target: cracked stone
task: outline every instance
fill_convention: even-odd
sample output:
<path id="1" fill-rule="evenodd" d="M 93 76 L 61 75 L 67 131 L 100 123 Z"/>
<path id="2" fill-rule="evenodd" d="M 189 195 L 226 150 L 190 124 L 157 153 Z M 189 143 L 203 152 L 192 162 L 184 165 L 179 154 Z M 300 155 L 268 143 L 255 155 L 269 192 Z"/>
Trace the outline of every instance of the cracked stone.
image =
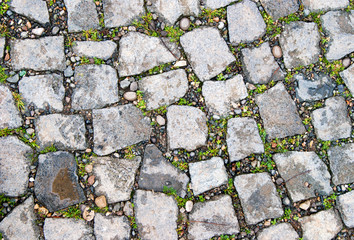
<path id="1" fill-rule="evenodd" d="M 293 13 L 297 12 L 299 8 L 299 4 L 297 0 L 276 0 L 278 1 L 270 0 L 260 0 L 262 5 L 265 9 L 268 14 L 275 20 L 276 20 L 282 17 L 285 17 Z"/>
<path id="2" fill-rule="evenodd" d="M 77 240 L 95 240 L 94 232 L 92 227 L 85 223 L 85 221 L 81 219 L 65 218 L 45 218 L 43 230 L 45 239 L 58 240 L 64 239 Z"/>
<path id="3" fill-rule="evenodd" d="M 340 75 L 342 78 L 346 86 L 347 86 L 353 96 L 354 94 L 354 64 L 348 68 L 340 73 Z"/>
<path id="4" fill-rule="evenodd" d="M 97 240 L 107 240 L 105 239 L 123 240 L 130 239 L 130 233 L 131 229 L 129 220 L 125 216 L 119 217 L 113 215 L 107 216 L 107 217 L 101 214 L 97 214 L 95 217 L 94 224 L 94 231 L 96 239 Z"/>
<path id="5" fill-rule="evenodd" d="M 19 111 L 16 107 L 14 99 L 12 93 L 7 86 L 1 85 L 0 86 L 0 129 L 6 128 L 13 129 L 20 127 L 22 124 L 22 119 Z"/>
<path id="6" fill-rule="evenodd" d="M 257 238 L 259 240 L 280 240 L 284 239 L 289 240 L 295 240 L 299 239 L 299 236 L 292 226 L 288 223 L 281 223 L 274 226 L 272 226 L 263 230 L 258 233 Z"/>
<path id="7" fill-rule="evenodd" d="M 78 32 L 86 30 L 94 29 L 98 29 L 100 28 L 98 16 L 96 9 L 95 3 L 93 1 L 89 0 L 64 0 L 65 5 L 67 9 L 68 15 L 68 31 L 71 32 Z"/>
<path id="8" fill-rule="evenodd" d="M 112 57 L 117 48 L 117 44 L 115 42 L 111 41 L 99 41 L 101 42 L 93 41 L 77 41 L 73 42 L 73 53 L 77 55 L 78 56 L 83 56 L 91 58 L 95 57 L 101 59 L 106 60 Z"/>
<path id="9" fill-rule="evenodd" d="M 338 196 L 337 201 L 337 206 L 341 215 L 341 217 L 344 223 L 347 227 L 352 228 L 354 227 L 354 191 L 350 191 L 352 192 L 349 192 L 340 196 Z"/>
<path id="10" fill-rule="evenodd" d="M 36 21 L 43 25 L 47 23 L 49 23 L 49 15 L 46 2 L 41 0 L 30 0 L 32 1 L 24 0 L 11 0 L 9 4 L 10 8 L 14 11 L 18 13 Z"/>
<path id="11" fill-rule="evenodd" d="M 354 143 L 350 143 L 343 146 L 331 147 L 328 151 L 328 159 L 329 157 L 330 166 L 333 176 L 332 180 L 335 185 L 346 184 L 348 184 L 354 182 Z"/>

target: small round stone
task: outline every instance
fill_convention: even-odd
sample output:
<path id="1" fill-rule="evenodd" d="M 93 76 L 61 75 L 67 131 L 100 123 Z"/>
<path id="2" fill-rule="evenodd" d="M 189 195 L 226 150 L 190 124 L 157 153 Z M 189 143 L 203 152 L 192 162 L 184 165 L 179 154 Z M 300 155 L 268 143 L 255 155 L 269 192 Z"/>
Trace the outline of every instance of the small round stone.
<path id="1" fill-rule="evenodd" d="M 276 47 L 275 45 L 272 49 L 272 53 L 275 58 L 279 58 L 282 57 L 282 51 L 280 47 L 276 45 Z"/>
<path id="2" fill-rule="evenodd" d="M 134 92 L 127 92 L 126 93 L 125 92 L 123 96 L 126 100 L 130 101 L 133 101 L 137 99 L 137 94 Z"/>
<path id="3" fill-rule="evenodd" d="M 342 63 L 345 69 L 346 68 L 351 64 L 351 62 L 350 58 L 347 57 L 343 59 Z"/>
<path id="4" fill-rule="evenodd" d="M 137 91 L 138 87 L 138 83 L 134 81 L 134 83 L 133 81 L 130 85 L 130 91 Z"/>
<path id="5" fill-rule="evenodd" d="M 166 121 L 161 115 L 158 115 L 156 118 L 156 122 L 161 126 L 165 125 Z"/>
<path id="6" fill-rule="evenodd" d="M 190 200 L 189 199 L 186 203 L 185 208 L 186 206 L 186 211 L 189 212 L 191 212 L 193 208 L 193 202 Z"/>
<path id="7" fill-rule="evenodd" d="M 103 195 L 100 196 L 95 199 L 95 203 L 99 208 L 103 208 L 107 206 L 107 204 L 106 197 Z"/>
<path id="8" fill-rule="evenodd" d="M 220 23 L 219 21 L 218 28 L 219 29 L 221 30 L 225 27 L 225 23 L 221 21 Z"/>
<path id="9" fill-rule="evenodd" d="M 187 18 L 182 18 L 180 21 L 180 28 L 185 31 L 189 29 L 188 28 L 190 27 L 190 20 Z"/>

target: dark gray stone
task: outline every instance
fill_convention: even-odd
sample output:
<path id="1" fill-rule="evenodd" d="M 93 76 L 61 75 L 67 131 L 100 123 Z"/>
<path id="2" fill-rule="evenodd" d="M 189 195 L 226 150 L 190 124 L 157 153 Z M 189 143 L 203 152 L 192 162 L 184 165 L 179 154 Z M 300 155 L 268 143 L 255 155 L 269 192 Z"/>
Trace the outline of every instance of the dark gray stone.
<path id="1" fill-rule="evenodd" d="M 7 86 L 1 85 L 0 86 L 0 129 L 7 128 L 12 129 L 20 127 L 22 124 L 22 119 L 19 111 L 16 107 L 14 99 L 12 93 Z"/>
<path id="2" fill-rule="evenodd" d="M 68 31 L 71 32 L 77 32 L 85 30 L 96 29 L 100 28 L 98 16 L 96 9 L 95 3 L 93 1 L 89 0 L 64 0 L 65 5 L 67 9 L 68 15 Z"/>
<path id="3" fill-rule="evenodd" d="M 78 56 L 85 56 L 90 58 L 94 58 L 95 57 L 101 59 L 106 60 L 112 57 L 112 56 L 117 49 L 117 45 L 115 42 L 111 41 L 103 41 L 99 42 L 95 41 L 77 41 L 73 42 L 73 53 L 77 55 Z"/>
<path id="4" fill-rule="evenodd" d="M 328 151 L 328 157 L 330 162 L 330 166 L 333 176 L 332 180 L 335 185 L 346 184 L 353 183 L 354 181 L 354 143 L 350 143 L 343 146 L 331 147 Z"/>
<path id="5" fill-rule="evenodd" d="M 96 239 L 97 240 L 106 240 L 110 239 L 115 240 L 126 240 L 130 239 L 130 233 L 131 229 L 129 220 L 125 216 L 119 217 L 111 215 L 106 217 L 101 214 L 97 214 L 94 219 L 94 231 Z"/>
<path id="6" fill-rule="evenodd" d="M 65 218 L 46 218 L 44 224 L 43 230 L 45 239 L 58 240 L 66 239 L 75 240 L 95 240 L 95 238 L 92 227 L 85 223 L 85 221 L 81 219 Z"/>
<path id="7" fill-rule="evenodd" d="M 24 0 L 11 0 L 9 4 L 10 8 L 14 11 L 18 13 L 36 21 L 43 25 L 47 23 L 49 23 L 49 16 L 47 6 L 45 1 L 39 0 L 30 0 L 32 1 Z"/>
<path id="8" fill-rule="evenodd" d="M 304 6 L 304 8 L 308 9 L 311 11 L 316 11 L 314 12 L 323 11 L 327 11 L 331 10 L 342 9 L 347 8 L 345 7 L 349 5 L 349 0 L 302 0 L 302 2 Z"/>
<path id="9" fill-rule="evenodd" d="M 261 3 L 265 9 L 268 14 L 275 20 L 279 18 L 287 16 L 298 11 L 299 7 L 299 4 L 297 0 L 261 0 Z"/>
<path id="10" fill-rule="evenodd" d="M 342 219 L 345 225 L 349 228 L 353 228 L 354 226 L 354 191 L 352 191 L 337 197 L 337 206 L 340 212 L 341 216 Z"/>
<path id="11" fill-rule="evenodd" d="M 257 239 L 260 240 L 298 240 L 299 236 L 290 223 L 281 223 L 274 226 L 272 226 L 263 230 L 258 233 L 257 234 Z"/>

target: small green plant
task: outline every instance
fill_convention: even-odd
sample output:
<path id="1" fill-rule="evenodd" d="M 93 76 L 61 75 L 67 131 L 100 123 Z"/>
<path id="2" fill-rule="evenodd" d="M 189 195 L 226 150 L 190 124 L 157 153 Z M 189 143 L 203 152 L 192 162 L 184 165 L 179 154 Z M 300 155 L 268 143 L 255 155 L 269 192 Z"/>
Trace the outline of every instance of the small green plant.
<path id="1" fill-rule="evenodd" d="M 0 83 L 5 83 L 5 82 L 9 76 L 5 73 L 5 68 L 4 68 L 0 66 Z"/>
<path id="2" fill-rule="evenodd" d="M 204 16 L 207 20 L 209 24 L 210 23 L 214 22 L 214 18 L 218 17 L 220 20 L 220 18 L 222 19 L 226 17 L 226 10 L 225 8 L 221 8 L 213 10 L 208 8 L 204 8 L 201 14 L 202 19 Z"/>
<path id="3" fill-rule="evenodd" d="M 40 151 L 40 154 L 43 154 L 51 152 L 56 152 L 57 151 L 56 147 L 52 144 L 52 145 L 45 148 L 44 150 Z"/>
<path id="4" fill-rule="evenodd" d="M 97 66 L 98 65 L 104 64 L 104 61 L 101 59 L 94 57 L 94 62 Z"/>
<path id="5" fill-rule="evenodd" d="M 233 193 L 233 179 L 231 178 L 228 180 L 227 189 L 224 190 L 224 193 L 230 195 L 234 194 Z"/>
<path id="6" fill-rule="evenodd" d="M 56 0 L 49 0 L 49 6 L 53 6 L 53 5 L 55 1 Z"/>
<path id="7" fill-rule="evenodd" d="M 177 192 L 173 187 L 163 186 L 163 192 L 168 195 L 170 196 L 170 195 L 174 196 L 177 195 Z"/>
<path id="8" fill-rule="evenodd" d="M 90 62 L 89 58 L 85 57 L 81 57 L 80 59 L 81 63 L 81 65 L 85 64 L 89 64 Z"/>
<path id="9" fill-rule="evenodd" d="M 127 159 L 133 159 L 137 156 L 133 153 L 133 149 L 134 145 L 127 147 L 125 151 L 125 155 L 124 158 Z"/>
<path id="10" fill-rule="evenodd" d="M 5 128 L 4 129 L 0 129 L 0 137 L 8 136 L 9 135 L 13 135 L 15 131 L 16 130 Z"/>
<path id="11" fill-rule="evenodd" d="M 184 98 L 180 98 L 179 103 L 178 101 L 178 105 L 186 105 L 191 106 L 192 104 L 193 103 L 189 103 L 188 100 L 187 100 Z"/>
<path id="12" fill-rule="evenodd" d="M 134 216 L 127 216 L 130 222 L 130 224 L 133 229 L 137 229 L 137 227 L 136 220 Z"/>
<path id="13" fill-rule="evenodd" d="M 206 200 L 203 195 L 200 195 L 198 198 L 198 199 L 200 202 L 204 202 Z"/>
<path id="14" fill-rule="evenodd" d="M 221 235 L 219 239 L 222 240 L 230 240 L 235 239 L 235 235 L 227 236 L 229 235 Z"/>
<path id="15" fill-rule="evenodd" d="M 291 219 L 291 215 L 292 213 L 291 209 L 287 208 L 286 208 L 284 212 L 284 214 L 282 218 L 283 219 L 291 220 L 289 219 Z"/>
<path id="16" fill-rule="evenodd" d="M 136 92 L 137 96 L 137 104 L 136 106 L 140 109 L 144 111 L 145 109 L 146 111 L 146 103 L 144 99 L 143 101 L 143 92 L 139 90 Z"/>
<path id="17" fill-rule="evenodd" d="M 186 170 L 188 170 L 188 163 L 186 162 L 181 161 L 177 160 L 178 161 L 173 161 L 172 164 L 179 169 L 183 171 Z"/>
<path id="18" fill-rule="evenodd" d="M 170 37 L 170 41 L 173 42 L 179 42 L 180 37 L 184 34 L 184 31 L 182 30 L 178 27 L 166 26 L 164 30 L 168 33 L 167 36 Z"/>
<path id="19" fill-rule="evenodd" d="M 323 203 L 324 206 L 326 210 L 330 209 L 334 206 L 335 202 L 335 201 L 337 197 L 334 192 L 332 195 L 326 198 L 324 198 Z"/>
<path id="20" fill-rule="evenodd" d="M 306 118 L 302 121 L 304 125 L 309 125 L 311 122 L 311 117 L 308 117 Z"/>
<path id="21" fill-rule="evenodd" d="M 9 5 L 7 4 L 11 1 L 9 0 L 2 0 L 1 4 L 0 5 L 0 15 L 4 15 L 7 11 L 9 9 Z"/>
<path id="22" fill-rule="evenodd" d="M 71 206 L 64 210 L 60 210 L 59 213 L 63 214 L 61 215 L 67 218 L 72 218 L 79 219 L 83 218 L 81 216 L 81 212 L 79 206 L 80 205 L 74 205 L 76 206 Z"/>
<path id="23" fill-rule="evenodd" d="M 147 14 L 141 17 L 142 19 L 142 21 L 140 21 L 136 19 L 133 20 L 132 24 L 137 28 L 144 29 L 147 34 L 151 36 L 157 37 L 158 35 L 158 34 L 155 30 L 155 29 L 152 24 L 150 24 L 153 19 L 152 14 L 151 12 L 147 12 Z"/>
<path id="24" fill-rule="evenodd" d="M 256 88 L 256 92 L 259 94 L 263 93 L 267 90 L 267 86 L 265 85 L 258 85 Z"/>
<path id="25" fill-rule="evenodd" d="M 18 93 L 13 92 L 13 94 L 12 92 L 17 108 L 19 108 L 17 109 L 21 111 L 25 110 L 25 106 L 23 101 L 22 100 L 22 96 Z"/>
<path id="26" fill-rule="evenodd" d="M 85 39 L 88 40 L 95 41 L 99 41 L 102 40 L 98 37 L 100 37 L 99 31 L 98 33 L 98 30 L 88 29 L 90 30 L 84 30 L 83 33 L 83 37 L 87 38 Z"/>
<path id="27" fill-rule="evenodd" d="M 220 81 L 224 81 L 225 79 L 224 75 L 221 73 L 218 75 L 217 76 L 217 80 Z"/>

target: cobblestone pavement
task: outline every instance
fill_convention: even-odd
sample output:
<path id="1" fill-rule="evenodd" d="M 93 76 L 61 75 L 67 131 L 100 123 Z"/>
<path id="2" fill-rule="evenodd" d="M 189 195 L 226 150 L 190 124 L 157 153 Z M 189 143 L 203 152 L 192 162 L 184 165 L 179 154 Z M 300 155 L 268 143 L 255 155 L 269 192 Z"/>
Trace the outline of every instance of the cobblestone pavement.
<path id="1" fill-rule="evenodd" d="M 237 239 L 282 240 L 301 239 L 305 240 L 354 239 L 354 57 L 354 0 L 43 0 L 0 0 L 0 239 L 70 239 L 153 239 L 205 239 L 224 240 Z"/>

